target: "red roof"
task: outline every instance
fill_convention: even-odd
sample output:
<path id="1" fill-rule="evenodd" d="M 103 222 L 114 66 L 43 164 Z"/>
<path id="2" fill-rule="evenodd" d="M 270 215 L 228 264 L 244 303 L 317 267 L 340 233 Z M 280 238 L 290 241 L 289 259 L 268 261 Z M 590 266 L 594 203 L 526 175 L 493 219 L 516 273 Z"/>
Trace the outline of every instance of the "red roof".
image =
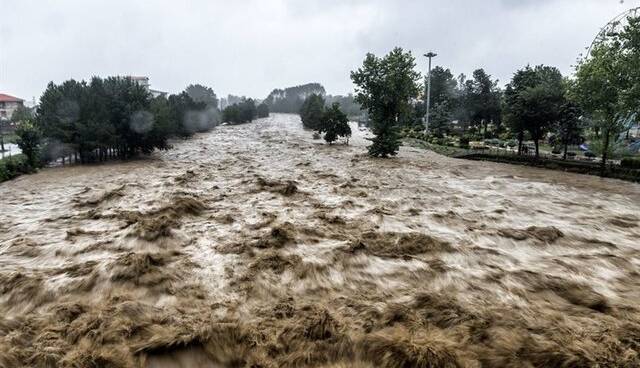
<path id="1" fill-rule="evenodd" d="M 21 99 L 13 96 L 1 93 L 0 94 L 0 102 L 22 102 L 25 101 Z"/>

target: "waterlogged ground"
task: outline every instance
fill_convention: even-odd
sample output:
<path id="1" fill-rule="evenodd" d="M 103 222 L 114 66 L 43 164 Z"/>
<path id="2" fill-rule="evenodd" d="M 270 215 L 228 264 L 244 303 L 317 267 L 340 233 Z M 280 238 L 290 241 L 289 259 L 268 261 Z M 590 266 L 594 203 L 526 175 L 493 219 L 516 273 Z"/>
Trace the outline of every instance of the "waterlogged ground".
<path id="1" fill-rule="evenodd" d="M 142 161 L 87 167 L 54 168 L 0 185 L 0 367 L 617 367 L 640 367 L 640 184 L 499 164 L 456 160 L 406 147 L 395 160 L 368 159 L 361 131 L 346 145 L 327 146 L 312 140 L 294 115 L 273 115 L 254 124 L 223 127 L 175 145 L 175 149 Z"/>

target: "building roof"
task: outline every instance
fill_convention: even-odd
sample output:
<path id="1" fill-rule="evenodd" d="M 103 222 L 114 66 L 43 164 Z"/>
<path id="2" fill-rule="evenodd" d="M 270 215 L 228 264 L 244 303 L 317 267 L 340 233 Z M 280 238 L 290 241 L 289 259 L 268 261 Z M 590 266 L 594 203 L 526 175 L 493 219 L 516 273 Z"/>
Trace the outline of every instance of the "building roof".
<path id="1" fill-rule="evenodd" d="M 23 102 L 25 101 L 21 99 L 7 94 L 0 93 L 0 102 Z"/>

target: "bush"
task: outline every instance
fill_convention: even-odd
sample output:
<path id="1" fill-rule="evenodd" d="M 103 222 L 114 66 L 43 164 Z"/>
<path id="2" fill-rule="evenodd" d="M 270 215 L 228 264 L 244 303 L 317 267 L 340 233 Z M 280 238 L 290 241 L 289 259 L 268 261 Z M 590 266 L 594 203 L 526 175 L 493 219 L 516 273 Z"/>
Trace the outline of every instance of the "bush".
<path id="1" fill-rule="evenodd" d="M 629 157 L 627 158 L 623 158 L 621 161 L 621 167 L 631 169 L 640 169 L 640 158 L 633 158 Z"/>
<path id="2" fill-rule="evenodd" d="M 513 148 L 517 146 L 518 144 L 518 142 L 514 140 L 511 140 L 507 142 L 507 146 L 511 148 Z"/>
<path id="3" fill-rule="evenodd" d="M 340 105 L 336 102 L 330 107 L 326 109 L 320 121 L 320 125 L 315 129 L 320 133 L 325 133 L 324 140 L 330 144 L 340 137 L 350 137 L 352 133 L 349 125 L 347 116 L 340 109 Z"/>
<path id="4" fill-rule="evenodd" d="M 10 180 L 22 174 L 33 172 L 32 168 L 27 161 L 29 161 L 26 155 L 21 154 L 2 159 L 0 159 L 0 182 Z"/>
<path id="5" fill-rule="evenodd" d="M 596 154 L 590 151 L 586 151 L 585 153 L 584 151 L 584 156 L 590 158 L 595 158 L 596 156 Z"/>
<path id="6" fill-rule="evenodd" d="M 562 153 L 561 148 L 557 147 L 554 147 L 552 150 L 552 154 L 556 154 L 557 155 Z"/>
<path id="7" fill-rule="evenodd" d="M 28 160 L 28 164 L 34 168 L 40 165 L 40 148 L 41 134 L 38 128 L 30 121 L 23 121 L 16 130 L 16 135 L 18 136 L 17 143 L 23 154 L 25 154 Z"/>
<path id="8" fill-rule="evenodd" d="M 320 133 L 316 132 L 314 132 L 312 136 L 312 137 L 314 140 L 318 140 L 322 138 L 321 137 Z"/>

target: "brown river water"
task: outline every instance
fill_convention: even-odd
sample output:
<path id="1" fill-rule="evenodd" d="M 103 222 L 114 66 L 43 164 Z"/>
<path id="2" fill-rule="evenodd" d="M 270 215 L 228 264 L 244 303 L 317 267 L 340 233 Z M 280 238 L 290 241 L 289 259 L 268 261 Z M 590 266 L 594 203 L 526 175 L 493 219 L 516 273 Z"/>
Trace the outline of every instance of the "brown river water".
<path id="1" fill-rule="evenodd" d="M 298 116 L 273 114 L 270 118 L 239 126 L 225 126 L 176 144 L 174 149 L 134 162 L 52 168 L 0 184 L 0 367 L 562 367 L 640 367 L 640 184 L 502 164 L 451 159 L 405 146 L 396 159 L 369 159 L 363 132 L 356 129 L 349 145 L 324 145 L 302 129 Z"/>

